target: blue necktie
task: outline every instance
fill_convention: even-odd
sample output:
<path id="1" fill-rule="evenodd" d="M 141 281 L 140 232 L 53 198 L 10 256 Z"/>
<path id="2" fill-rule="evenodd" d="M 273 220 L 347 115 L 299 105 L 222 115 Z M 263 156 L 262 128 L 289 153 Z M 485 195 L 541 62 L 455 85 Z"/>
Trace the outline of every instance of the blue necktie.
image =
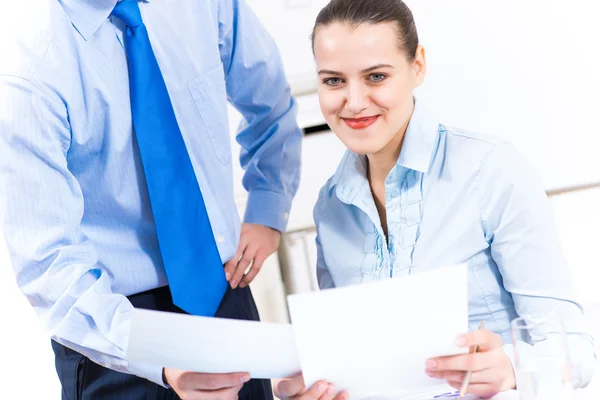
<path id="1" fill-rule="evenodd" d="M 116 5 L 112 14 L 126 24 L 125 48 L 128 61 L 130 92 L 133 124 L 145 175 L 161 253 L 174 303 L 191 315 L 214 316 L 226 290 L 227 282 L 202 195 L 183 139 L 174 112 L 162 74 L 152 49 L 147 30 L 143 22 L 137 0 L 123 0 Z"/>

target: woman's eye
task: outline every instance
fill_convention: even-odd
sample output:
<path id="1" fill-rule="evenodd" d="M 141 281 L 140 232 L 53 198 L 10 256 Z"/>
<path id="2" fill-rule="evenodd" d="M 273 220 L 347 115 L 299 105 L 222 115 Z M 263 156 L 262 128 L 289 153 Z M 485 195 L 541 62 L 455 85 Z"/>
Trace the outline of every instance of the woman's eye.
<path id="1" fill-rule="evenodd" d="M 341 78 L 337 78 L 333 77 L 335 78 L 328 78 L 323 81 L 323 83 L 329 86 L 336 86 L 342 83 L 342 82 Z"/>
<path id="2" fill-rule="evenodd" d="M 372 82 L 380 82 L 384 80 L 387 76 L 383 74 L 376 73 L 370 75 L 369 78 Z"/>

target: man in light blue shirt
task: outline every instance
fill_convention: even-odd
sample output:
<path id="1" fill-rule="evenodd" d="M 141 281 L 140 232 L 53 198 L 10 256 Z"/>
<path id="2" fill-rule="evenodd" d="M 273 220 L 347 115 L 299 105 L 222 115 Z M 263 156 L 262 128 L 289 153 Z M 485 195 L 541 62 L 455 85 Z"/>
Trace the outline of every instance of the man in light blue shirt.
<path id="1" fill-rule="evenodd" d="M 175 398 L 226 398 L 255 396 L 272 396 L 266 381 L 241 386 L 250 378 L 244 373 L 218 375 L 192 374 L 128 362 L 125 355 L 133 306 L 179 312 L 172 302 L 158 240 L 139 147 L 133 131 L 127 59 L 125 49 L 127 26 L 111 14 L 118 0 L 20 0 L 1 12 L 0 59 L 0 220 L 19 286 L 52 336 L 64 397 Z M 243 0 L 178 1 L 148 0 L 139 3 L 142 17 L 208 212 L 221 264 L 227 263 L 229 285 L 216 316 L 258 319 L 248 286 L 266 257 L 277 248 L 281 231 L 285 230 L 290 204 L 298 186 L 301 133 L 295 122 L 295 108 L 275 44 Z M 228 100 L 246 117 L 236 137 L 242 147 L 241 162 L 246 171 L 242 182 L 250 194 L 242 226 L 234 206 L 231 157 L 227 117 Z M 253 259 L 251 273 L 241 275 Z"/>

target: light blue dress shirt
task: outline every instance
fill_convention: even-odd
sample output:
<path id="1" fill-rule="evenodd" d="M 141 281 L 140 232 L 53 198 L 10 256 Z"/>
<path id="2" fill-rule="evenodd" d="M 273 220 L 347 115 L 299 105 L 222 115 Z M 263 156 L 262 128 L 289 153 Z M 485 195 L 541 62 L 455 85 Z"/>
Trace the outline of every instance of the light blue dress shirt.
<path id="1" fill-rule="evenodd" d="M 166 285 L 140 158 L 132 130 L 127 64 L 123 44 L 123 22 L 108 17 L 117 0 L 21 0 L 12 2 L 0 41 L 0 196 L 1 225 L 19 285 L 54 339 L 80 352 L 102 365 L 162 383 L 161 369 L 127 362 L 126 352 L 132 307 L 125 296 Z M 242 182 L 249 193 L 245 222 L 262 224 L 283 231 L 299 179 L 301 133 L 295 121 L 296 105 L 290 94 L 276 46 L 243 0 L 157 0 L 141 2 L 140 8 L 207 206 L 222 262 L 232 258 L 239 242 L 240 222 L 234 203 L 230 142 L 226 104 L 228 100 L 246 117 L 236 138 L 242 147 L 241 162 L 246 171 Z"/>
<path id="2" fill-rule="evenodd" d="M 464 330 L 476 330 L 483 319 L 486 327 L 502 336 L 506 354 L 513 360 L 510 321 L 520 315 L 533 322 L 548 321 L 532 334 L 537 341 L 546 336 L 556 341 L 561 331 L 557 316 L 562 318 L 566 327 L 577 386 L 584 385 L 591 379 L 596 360 L 591 336 L 584 331 L 582 310 L 577 302 L 544 189 L 532 168 L 512 146 L 498 138 L 482 136 L 441 125 L 417 100 L 398 161 L 386 179 L 386 208 L 389 240 L 387 244 L 366 175 L 366 158 L 347 151 L 334 175 L 321 190 L 314 214 L 317 231 L 317 274 L 320 287 L 324 289 L 408 275 L 451 264 L 469 263 L 469 326 Z M 431 293 L 433 301 L 444 302 Z M 411 307 L 399 304 L 395 307 Z"/>

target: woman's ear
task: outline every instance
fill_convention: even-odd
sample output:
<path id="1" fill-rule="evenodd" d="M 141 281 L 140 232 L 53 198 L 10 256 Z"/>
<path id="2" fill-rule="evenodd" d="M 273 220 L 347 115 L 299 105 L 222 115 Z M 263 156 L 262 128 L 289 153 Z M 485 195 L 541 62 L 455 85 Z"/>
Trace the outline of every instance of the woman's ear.
<path id="1" fill-rule="evenodd" d="M 423 46 L 419 45 L 416 51 L 415 56 L 412 67 L 414 72 L 415 78 L 415 88 L 421 85 L 424 81 L 426 75 L 427 69 L 425 50 Z"/>

